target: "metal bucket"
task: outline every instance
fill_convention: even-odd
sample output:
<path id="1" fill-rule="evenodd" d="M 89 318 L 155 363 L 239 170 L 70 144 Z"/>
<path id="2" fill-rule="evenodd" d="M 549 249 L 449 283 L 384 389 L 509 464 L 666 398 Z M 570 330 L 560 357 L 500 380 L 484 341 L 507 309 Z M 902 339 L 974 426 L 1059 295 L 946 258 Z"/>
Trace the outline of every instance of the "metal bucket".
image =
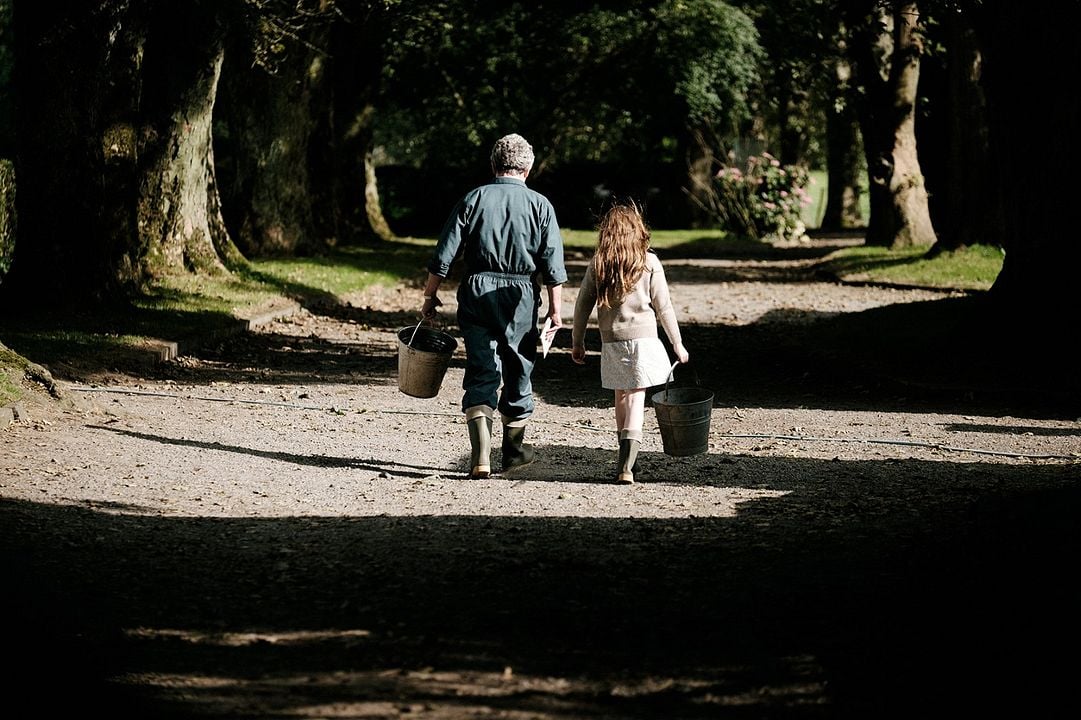
<path id="1" fill-rule="evenodd" d="M 707 452 L 711 417 L 714 394 L 709 390 L 698 387 L 685 387 L 673 388 L 667 387 L 651 396 L 661 434 L 664 453 L 671 456 L 688 456 Z"/>
<path id="2" fill-rule="evenodd" d="M 434 398 L 438 393 L 452 356 L 457 346 L 457 342 L 451 335 L 436 329 L 422 327 L 418 325 L 401 328 L 397 333 L 399 343 L 398 366 L 398 380 L 399 390 L 407 395 L 419 398 Z"/>

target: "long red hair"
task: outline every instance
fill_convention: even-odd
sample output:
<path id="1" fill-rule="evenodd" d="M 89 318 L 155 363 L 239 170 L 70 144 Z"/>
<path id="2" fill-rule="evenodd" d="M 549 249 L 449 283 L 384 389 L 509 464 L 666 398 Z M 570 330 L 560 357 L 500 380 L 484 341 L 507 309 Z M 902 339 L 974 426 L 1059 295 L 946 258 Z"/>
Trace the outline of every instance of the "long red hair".
<path id="1" fill-rule="evenodd" d="M 646 253 L 650 244 L 650 232 L 637 205 L 633 203 L 620 203 L 612 206 L 602 218 L 598 226 L 598 244 L 591 262 L 597 288 L 598 306 L 609 307 L 620 303 L 640 279 L 646 264 Z"/>

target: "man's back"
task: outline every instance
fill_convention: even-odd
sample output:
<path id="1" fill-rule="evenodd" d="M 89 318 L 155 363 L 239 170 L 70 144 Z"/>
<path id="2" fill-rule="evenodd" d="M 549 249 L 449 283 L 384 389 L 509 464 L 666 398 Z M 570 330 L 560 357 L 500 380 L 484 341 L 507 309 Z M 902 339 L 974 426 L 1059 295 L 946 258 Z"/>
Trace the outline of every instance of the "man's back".
<path id="1" fill-rule="evenodd" d="M 448 275 L 451 265 L 459 255 L 464 259 L 466 275 L 482 272 L 495 272 L 520 275 L 532 275 L 538 272 L 544 285 L 565 282 L 562 241 L 554 209 L 544 196 L 529 188 L 518 178 L 496 177 L 492 181 L 469 192 L 459 202 L 440 234 L 435 259 L 429 269 L 440 275 Z"/>

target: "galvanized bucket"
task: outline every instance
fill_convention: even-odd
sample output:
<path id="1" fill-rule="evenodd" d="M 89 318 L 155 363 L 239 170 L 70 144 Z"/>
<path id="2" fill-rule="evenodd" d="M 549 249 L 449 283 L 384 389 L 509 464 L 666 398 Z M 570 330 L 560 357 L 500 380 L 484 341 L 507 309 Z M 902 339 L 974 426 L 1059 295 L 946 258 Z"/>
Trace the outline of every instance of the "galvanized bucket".
<path id="1" fill-rule="evenodd" d="M 452 356 L 457 347 L 457 340 L 447 333 L 433 328 L 418 325 L 399 329 L 397 335 L 399 343 L 398 366 L 398 386 L 402 393 L 419 398 L 432 398 L 438 394 Z"/>
<path id="2" fill-rule="evenodd" d="M 651 398 L 661 435 L 664 454 L 672 456 L 688 456 L 707 452 L 714 393 L 707 389 L 695 386 L 691 387 L 670 387 L 666 381 L 665 389 L 653 394 Z M 669 381 L 673 378 L 670 372 Z"/>

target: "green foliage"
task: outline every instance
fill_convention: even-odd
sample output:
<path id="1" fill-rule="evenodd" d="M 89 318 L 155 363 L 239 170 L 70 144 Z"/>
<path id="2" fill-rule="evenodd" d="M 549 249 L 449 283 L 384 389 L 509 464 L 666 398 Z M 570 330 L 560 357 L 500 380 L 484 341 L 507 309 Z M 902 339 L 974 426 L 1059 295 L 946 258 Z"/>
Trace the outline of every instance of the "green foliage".
<path id="1" fill-rule="evenodd" d="M 392 13 L 386 53 L 382 114 L 377 120 L 377 138 L 393 162 L 413 162 L 460 169 L 477 167 L 493 138 L 510 131 L 522 132 L 537 148 L 540 162 L 610 161 L 616 156 L 672 161 L 679 146 L 670 141 L 685 134 L 688 128 L 707 124 L 728 129 L 750 113 L 743 99 L 756 81 L 759 56 L 755 27 L 743 13 L 717 0 L 634 0 L 617 4 L 477 3 L 461 0 L 405 4 Z"/>
<path id="2" fill-rule="evenodd" d="M 312 40 L 333 21 L 343 16 L 343 10 L 335 0 L 243 0 L 242 7 L 230 6 L 233 11 L 242 10 L 234 18 L 233 30 L 246 34 L 252 64 L 271 74 L 277 73 L 288 58 L 303 47 L 325 53 L 326 49 L 313 44 Z"/>
<path id="3" fill-rule="evenodd" d="M 837 43 L 843 36 L 842 14 L 834 0 L 732 0 L 734 4 L 751 17 L 758 32 L 764 55 L 760 68 L 761 83 L 751 90 L 751 100 L 763 121 L 757 129 L 765 147 L 785 149 L 782 158 L 786 163 L 796 162 L 812 167 L 821 167 L 826 163 L 825 130 L 828 114 L 835 111 L 835 104 L 842 101 L 845 82 L 838 75 L 838 64 L 843 55 Z"/>
<path id="4" fill-rule="evenodd" d="M 488 178 L 487 154 L 492 142 L 505 132 L 521 132 L 534 146 L 538 158 L 529 182 L 553 201 L 561 216 L 576 224 L 587 223 L 610 193 L 653 199 L 655 220 L 667 227 L 685 227 L 690 212 L 682 187 L 686 184 L 689 158 L 698 157 L 704 148 L 725 146 L 754 112 L 745 100 L 758 81 L 759 51 L 755 29 L 745 14 L 718 0 L 625 0 L 601 3 L 478 3 L 467 0 L 442 0 L 424 3 L 402 3 L 386 13 L 382 86 L 371 121 L 388 221 L 401 234 L 427 234 L 437 231 L 451 205 L 467 188 Z"/>
<path id="5" fill-rule="evenodd" d="M 748 157 L 744 168 L 732 166 L 722 168 L 714 178 L 714 196 L 709 200 L 709 209 L 722 227 L 734 233 L 754 238 L 791 242 L 801 240 L 805 235 L 806 227 L 803 220 L 803 213 L 813 200 L 806 189 L 810 178 L 807 170 L 799 166 L 783 165 L 769 153 Z"/>
<path id="6" fill-rule="evenodd" d="M 738 122 L 750 115 L 746 92 L 758 77 L 758 66 L 763 56 L 758 44 L 758 33 L 750 18 L 726 4 L 712 0 L 695 2 L 679 1 L 658 3 L 652 13 L 656 26 L 656 55 L 650 59 L 653 66 L 669 72 L 686 123 L 697 126 L 719 126 L 727 132 L 734 132 Z"/>

